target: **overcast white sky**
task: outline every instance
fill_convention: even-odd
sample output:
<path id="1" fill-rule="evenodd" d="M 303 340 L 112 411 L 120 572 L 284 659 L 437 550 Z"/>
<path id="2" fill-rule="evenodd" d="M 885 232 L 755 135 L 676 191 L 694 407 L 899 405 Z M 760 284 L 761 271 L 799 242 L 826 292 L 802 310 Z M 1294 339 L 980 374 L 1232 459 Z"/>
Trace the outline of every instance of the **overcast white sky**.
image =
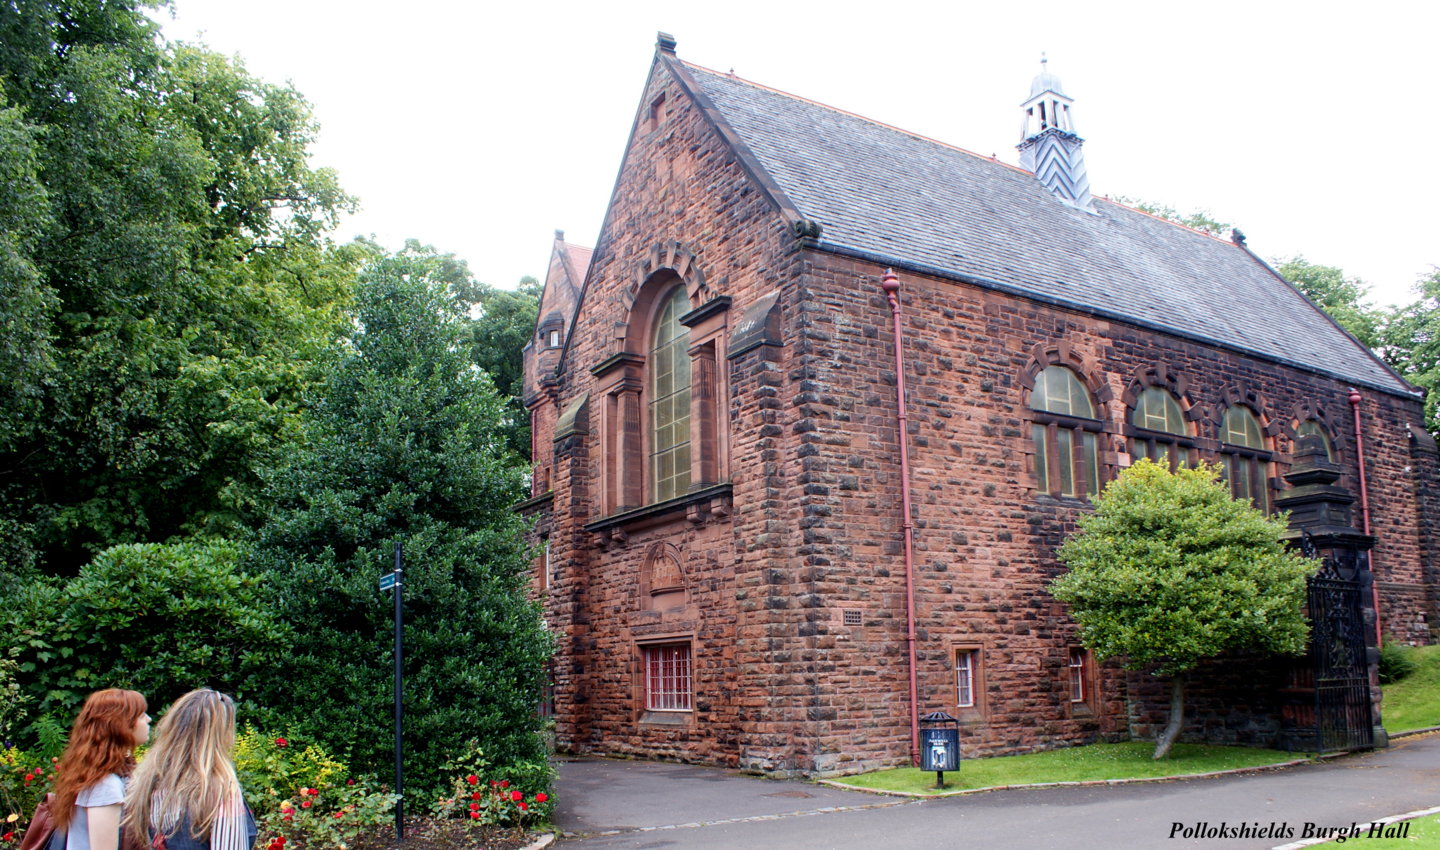
<path id="1" fill-rule="evenodd" d="M 1156 200 L 1185 212 L 1201 209 L 1243 228 L 1257 253 L 1339 266 L 1372 285 L 1377 304 L 1408 302 L 1411 284 L 1440 262 L 1440 109 L 1434 88 L 1440 3 L 1430 2 L 1094 2 L 960 3 L 758 2 L 446 2 L 442 0 L 176 0 L 176 16 L 164 26 L 170 39 L 202 40 L 221 53 L 241 55 L 251 72 L 274 83 L 289 80 L 311 101 L 322 127 L 314 162 L 333 167 L 363 206 L 335 235 L 373 234 L 390 249 L 412 236 L 467 259 L 478 280 L 509 288 L 525 274 L 542 277 L 555 228 L 573 242 L 594 245 L 651 59 L 657 29 L 674 34 L 681 58 L 1014 163 L 1020 111 L 1043 50 L 1072 98 L 1094 193 Z"/>

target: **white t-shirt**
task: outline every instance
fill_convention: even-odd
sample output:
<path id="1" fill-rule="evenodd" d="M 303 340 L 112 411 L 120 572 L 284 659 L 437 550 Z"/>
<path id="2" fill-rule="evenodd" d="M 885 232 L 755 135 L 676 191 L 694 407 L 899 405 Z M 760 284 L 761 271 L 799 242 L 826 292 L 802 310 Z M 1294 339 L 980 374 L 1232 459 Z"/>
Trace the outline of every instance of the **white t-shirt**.
<path id="1" fill-rule="evenodd" d="M 126 780 L 113 772 L 77 794 L 74 812 L 67 831 L 66 850 L 90 850 L 87 809 L 122 804 L 125 796 Z"/>

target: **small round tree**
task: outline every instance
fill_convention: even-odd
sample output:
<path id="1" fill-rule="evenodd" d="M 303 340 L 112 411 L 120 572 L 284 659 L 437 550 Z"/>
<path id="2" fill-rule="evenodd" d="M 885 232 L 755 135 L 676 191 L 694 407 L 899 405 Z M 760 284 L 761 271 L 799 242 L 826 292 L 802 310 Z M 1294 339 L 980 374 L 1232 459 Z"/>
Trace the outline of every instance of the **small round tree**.
<path id="1" fill-rule="evenodd" d="M 1122 472 L 1096 499 L 1094 512 L 1079 519 L 1080 528 L 1056 553 L 1070 571 L 1050 584 L 1053 596 L 1069 605 L 1083 644 L 1100 659 L 1121 658 L 1126 668 L 1171 678 L 1170 720 L 1158 739 L 1154 758 L 1165 758 L 1183 725 L 1186 674 L 1203 660 L 1234 650 L 1298 654 L 1305 650 L 1308 626 L 1302 612 L 1308 577 L 1320 564 L 1288 550 L 1280 539 L 1287 527 L 1283 518 L 1268 517 L 1245 500 L 1233 499 L 1214 465 L 1174 470 L 1143 459 Z"/>

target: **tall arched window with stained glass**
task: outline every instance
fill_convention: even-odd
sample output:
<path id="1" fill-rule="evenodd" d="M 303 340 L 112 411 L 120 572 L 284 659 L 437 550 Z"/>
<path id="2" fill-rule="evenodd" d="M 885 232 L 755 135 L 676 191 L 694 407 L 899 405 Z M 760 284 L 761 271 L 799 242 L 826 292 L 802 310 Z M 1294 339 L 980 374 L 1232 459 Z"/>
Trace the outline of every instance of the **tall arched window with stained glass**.
<path id="1" fill-rule="evenodd" d="M 651 438 L 652 502 L 664 501 L 685 494 L 691 478 L 690 435 L 691 383 L 691 364 L 688 352 L 689 332 L 679 319 L 691 309 L 684 286 L 676 286 L 665 298 L 656 320 L 649 360 L 651 379 Z"/>
<path id="2" fill-rule="evenodd" d="M 1032 433 L 1035 449 L 1035 469 L 1039 493 L 1060 497 L 1084 497 L 1097 495 L 1099 489 L 1098 436 L 1102 429 L 1091 395 L 1076 374 L 1065 366 L 1051 365 L 1036 375 L 1030 398 L 1033 419 Z"/>

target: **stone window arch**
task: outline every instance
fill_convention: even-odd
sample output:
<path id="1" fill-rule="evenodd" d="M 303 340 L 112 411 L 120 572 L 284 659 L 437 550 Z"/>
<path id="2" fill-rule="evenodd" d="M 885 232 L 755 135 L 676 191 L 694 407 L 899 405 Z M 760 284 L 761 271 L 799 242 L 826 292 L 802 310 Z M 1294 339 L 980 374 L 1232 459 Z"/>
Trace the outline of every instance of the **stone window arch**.
<path id="1" fill-rule="evenodd" d="M 1067 366 L 1051 363 L 1033 375 L 1029 402 L 1032 418 L 1032 436 L 1035 452 L 1035 469 L 1038 493 L 1060 497 L 1082 498 L 1097 495 L 1100 485 L 1099 436 L 1103 429 L 1095 400 L 1077 373 Z"/>
<path id="2" fill-rule="evenodd" d="M 728 448 L 719 422 L 727 392 L 718 367 L 724 362 L 726 316 L 730 299 L 709 287 L 693 253 L 678 243 L 660 243 L 633 265 L 633 283 L 615 294 L 611 302 L 615 317 L 607 356 L 591 370 L 601 400 L 599 460 L 602 499 L 607 516 L 624 522 L 638 511 L 685 509 L 698 522 L 717 512 L 714 504 L 691 512 L 689 498 L 702 499 L 728 476 Z"/>

